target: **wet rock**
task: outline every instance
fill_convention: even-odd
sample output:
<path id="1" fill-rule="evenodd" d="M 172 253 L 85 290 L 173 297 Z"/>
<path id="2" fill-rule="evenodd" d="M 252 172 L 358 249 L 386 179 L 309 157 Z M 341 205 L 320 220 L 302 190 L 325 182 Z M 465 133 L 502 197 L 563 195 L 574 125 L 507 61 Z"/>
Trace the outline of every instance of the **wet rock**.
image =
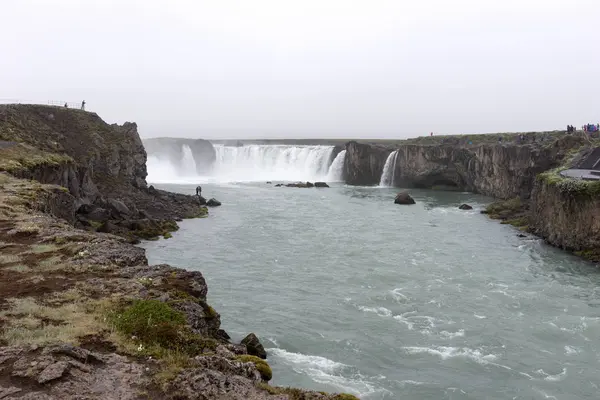
<path id="1" fill-rule="evenodd" d="M 314 184 L 310 182 L 306 181 L 308 182 L 301 182 L 291 183 L 284 185 L 287 187 L 308 188 L 310 188 L 314 187 Z"/>
<path id="2" fill-rule="evenodd" d="M 281 184 L 276 184 L 275 187 L 281 187 L 284 185 L 280 183 Z"/>
<path id="3" fill-rule="evenodd" d="M 272 182 L 271 181 L 267 181 L 266 184 L 272 184 Z"/>
<path id="4" fill-rule="evenodd" d="M 221 202 L 220 202 L 214 198 L 210 198 L 206 204 L 207 206 L 212 207 L 221 206 Z"/>
<path id="5" fill-rule="evenodd" d="M 517 237 L 522 238 L 524 238 L 528 236 L 524 234 L 523 234 L 517 234 Z"/>
<path id="6" fill-rule="evenodd" d="M 207 201 L 203 196 L 199 195 L 197 197 L 199 204 L 200 205 L 202 206 L 207 205 Z"/>
<path id="7" fill-rule="evenodd" d="M 68 370 L 70 365 L 67 361 L 59 361 L 48 366 L 44 369 L 38 377 L 37 380 L 38 383 L 43 384 L 52 380 L 58 379 L 62 377 Z"/>
<path id="8" fill-rule="evenodd" d="M 464 210 L 472 210 L 473 208 L 473 207 L 467 204 L 463 204 L 459 206 L 459 209 Z"/>
<path id="9" fill-rule="evenodd" d="M 415 200 L 406 192 L 401 192 L 396 195 L 394 202 L 396 204 L 401 204 L 406 205 L 415 204 Z"/>
<path id="10" fill-rule="evenodd" d="M 314 185 L 315 187 L 320 188 L 327 188 L 331 187 L 326 183 L 324 182 L 315 182 Z"/>
<path id="11" fill-rule="evenodd" d="M 241 342 L 241 344 L 245 345 L 249 354 L 265 359 L 267 358 L 267 354 L 263 346 L 257 337 L 254 333 L 251 333 L 245 337 Z"/>

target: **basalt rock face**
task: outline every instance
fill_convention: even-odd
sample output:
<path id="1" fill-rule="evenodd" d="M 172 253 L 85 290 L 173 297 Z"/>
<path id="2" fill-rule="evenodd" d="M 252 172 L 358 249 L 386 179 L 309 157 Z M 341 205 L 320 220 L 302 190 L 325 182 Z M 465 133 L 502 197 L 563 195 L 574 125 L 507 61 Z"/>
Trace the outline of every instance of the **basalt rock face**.
<path id="1" fill-rule="evenodd" d="M 566 250 L 587 252 L 600 249 L 600 197 L 586 194 L 570 192 L 563 189 L 558 185 L 554 185 L 542 180 L 537 180 L 532 191 L 530 206 L 530 229 L 551 244 Z"/>
<path id="2" fill-rule="evenodd" d="M 568 151 L 582 143 L 580 138 L 566 136 L 553 142 L 547 142 L 543 145 L 510 143 L 488 143 L 471 145 L 429 144 L 406 144 L 378 146 L 349 142 L 346 146 L 346 156 L 345 169 L 346 183 L 360 185 L 378 184 L 387 157 L 391 151 L 398 150 L 395 167 L 395 179 L 394 186 L 427 188 L 442 187 L 475 192 L 503 199 L 516 197 L 529 198 L 536 175 L 559 165 Z"/>
<path id="3" fill-rule="evenodd" d="M 151 139 L 145 139 L 143 143 L 148 154 L 156 157 L 160 159 L 166 159 L 169 163 L 177 168 L 183 168 L 182 161 L 184 158 L 184 146 L 188 146 L 193 157 L 197 174 L 205 174 L 210 171 L 216 159 L 216 151 L 213 145 L 209 141 L 201 139 L 173 138 L 153 138 Z"/>
<path id="4" fill-rule="evenodd" d="M 351 141 L 346 144 L 346 154 L 343 173 L 346 183 L 354 185 L 374 185 L 379 183 L 387 157 L 392 150 L 383 146 L 372 145 L 359 143 L 355 141 Z"/>
<path id="5" fill-rule="evenodd" d="M 169 193 L 158 190 L 149 191 L 146 181 L 146 153 L 135 123 L 126 122 L 122 125 L 107 124 L 97 114 L 80 110 L 38 105 L 0 105 L 0 139 L 4 144 L 0 150 L 0 171 L 5 171 L 19 178 L 36 180 L 42 183 L 65 187 L 73 198 L 73 208 L 62 210 L 62 217 L 73 223 L 76 218 L 75 212 L 83 205 L 94 205 L 106 209 L 111 202 L 122 203 L 129 212 L 116 222 L 150 218 L 171 220 L 202 215 L 206 213 L 195 197 Z M 77 218 L 83 219 L 83 227 L 89 227 L 84 213 L 78 213 Z"/>

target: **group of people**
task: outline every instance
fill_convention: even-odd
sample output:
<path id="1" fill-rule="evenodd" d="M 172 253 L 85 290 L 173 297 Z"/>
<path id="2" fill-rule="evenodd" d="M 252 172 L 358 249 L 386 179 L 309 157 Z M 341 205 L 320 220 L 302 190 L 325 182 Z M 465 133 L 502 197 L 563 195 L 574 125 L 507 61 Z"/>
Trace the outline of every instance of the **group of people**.
<path id="1" fill-rule="evenodd" d="M 80 109 L 85 111 L 85 105 L 86 103 L 84 99 L 81 104 L 81 108 Z M 68 103 L 65 102 L 64 107 L 67 108 L 68 108 Z"/>
<path id="2" fill-rule="evenodd" d="M 600 123 L 596 123 L 598 124 L 586 124 L 581 127 L 582 132 L 599 132 L 600 130 Z M 577 129 L 573 126 L 568 124 L 567 129 L 567 133 L 573 133 L 577 131 Z"/>

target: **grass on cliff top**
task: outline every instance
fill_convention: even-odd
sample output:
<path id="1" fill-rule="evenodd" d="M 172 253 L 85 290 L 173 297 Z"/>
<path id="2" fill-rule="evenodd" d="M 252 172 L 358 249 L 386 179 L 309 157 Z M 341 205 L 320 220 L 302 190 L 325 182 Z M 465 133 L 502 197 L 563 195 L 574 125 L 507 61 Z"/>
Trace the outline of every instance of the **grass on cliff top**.
<path id="1" fill-rule="evenodd" d="M 44 345 L 61 343 L 80 344 L 80 338 L 84 336 L 94 334 L 106 328 L 98 314 L 100 302 L 87 299 L 80 294 L 74 295 L 73 290 L 53 294 L 46 305 L 31 297 L 7 299 L 9 306 L 0 315 L 5 322 L 1 337 L 7 344 L 19 346 L 28 345 Z"/>
<path id="2" fill-rule="evenodd" d="M 5 171 L 11 173 L 16 173 L 22 171 L 27 171 L 37 167 L 48 166 L 56 166 L 67 163 L 72 163 L 73 159 L 66 155 L 45 152 L 28 145 L 22 144 L 17 144 L 11 147 L 0 149 L 0 171 Z"/>

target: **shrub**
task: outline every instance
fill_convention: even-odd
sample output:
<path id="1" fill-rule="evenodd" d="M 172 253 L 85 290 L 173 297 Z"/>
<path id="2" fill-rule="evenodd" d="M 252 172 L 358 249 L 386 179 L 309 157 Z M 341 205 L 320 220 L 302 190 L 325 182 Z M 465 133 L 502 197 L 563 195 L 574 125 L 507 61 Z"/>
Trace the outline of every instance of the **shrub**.
<path id="1" fill-rule="evenodd" d="M 126 308 L 121 312 L 114 315 L 113 320 L 116 330 L 126 335 L 138 337 L 140 341 L 146 345 L 157 345 L 168 348 L 179 342 L 179 333 L 185 326 L 186 321 L 185 317 L 182 313 L 175 310 L 165 303 L 157 300 L 135 300 L 132 305 Z"/>

